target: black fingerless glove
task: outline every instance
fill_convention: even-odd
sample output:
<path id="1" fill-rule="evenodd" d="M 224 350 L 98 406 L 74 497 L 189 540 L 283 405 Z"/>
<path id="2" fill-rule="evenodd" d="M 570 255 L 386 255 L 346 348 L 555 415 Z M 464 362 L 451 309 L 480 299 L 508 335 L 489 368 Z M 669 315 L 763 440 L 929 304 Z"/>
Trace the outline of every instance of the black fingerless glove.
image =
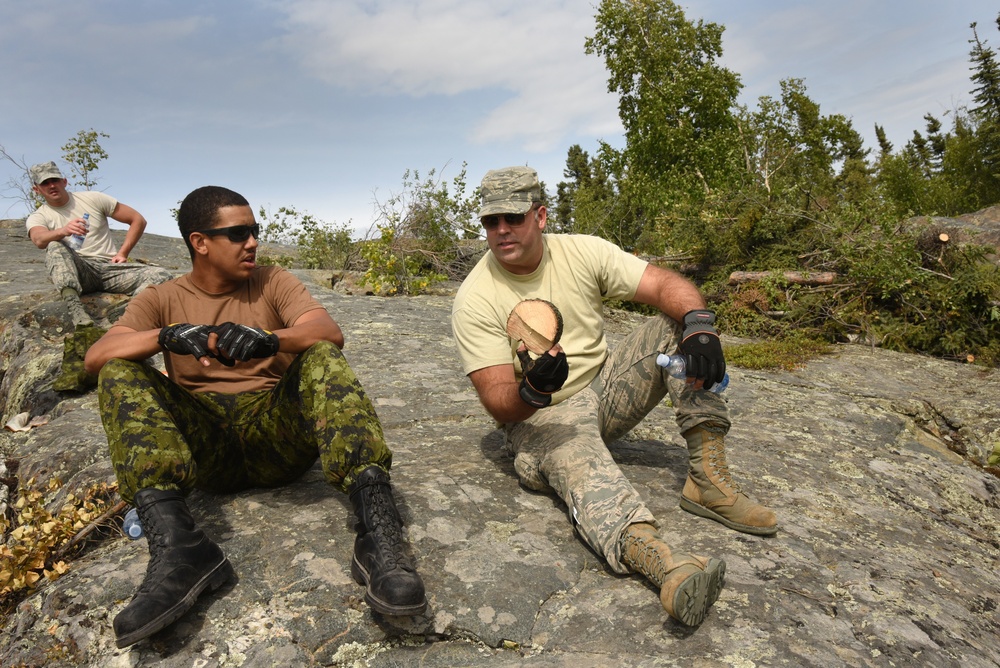
<path id="1" fill-rule="evenodd" d="M 566 353 L 561 351 L 555 356 L 544 353 L 532 361 L 527 350 L 520 350 L 517 355 L 521 361 L 523 377 L 519 387 L 519 395 L 523 401 L 535 408 L 542 408 L 551 404 L 552 394 L 562 388 L 568 377 L 569 368 Z"/>
<path id="2" fill-rule="evenodd" d="M 275 355 L 279 349 L 279 340 L 276 334 L 269 331 L 230 322 L 226 322 L 211 328 L 219 337 L 216 345 L 220 353 L 231 360 L 247 361 L 253 358 L 263 358 Z"/>
<path id="3" fill-rule="evenodd" d="M 175 323 L 161 329 L 158 338 L 158 343 L 164 350 L 181 355 L 191 355 L 198 359 L 210 355 L 207 349 L 207 341 L 211 328 L 205 325 L 194 325 L 186 323 Z"/>
<path id="4" fill-rule="evenodd" d="M 715 313 L 706 309 L 689 311 L 684 317 L 683 322 L 684 327 L 681 341 L 678 348 L 680 353 L 685 356 L 686 376 L 704 380 L 704 389 L 709 389 L 723 380 L 726 370 L 726 365 L 718 332 L 713 326 L 716 320 Z"/>

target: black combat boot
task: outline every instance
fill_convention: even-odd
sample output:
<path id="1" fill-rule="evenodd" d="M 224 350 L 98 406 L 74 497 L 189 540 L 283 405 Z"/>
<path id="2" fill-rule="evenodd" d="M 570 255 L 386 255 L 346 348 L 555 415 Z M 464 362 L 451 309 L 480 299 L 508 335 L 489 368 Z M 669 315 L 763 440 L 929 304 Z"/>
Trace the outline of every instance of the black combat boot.
<path id="1" fill-rule="evenodd" d="M 209 539 L 195 524 L 181 492 L 147 488 L 136 493 L 134 503 L 147 539 L 150 556 L 145 577 L 140 588 L 126 608 L 114 618 L 117 648 L 124 648 L 165 628 L 180 617 L 193 606 L 201 592 L 207 588 L 214 591 L 233 575 L 232 569 L 221 548 Z"/>
<path id="2" fill-rule="evenodd" d="M 411 561 L 404 552 L 401 533 L 402 525 L 392 494 L 389 475 L 377 466 L 371 466 L 363 471 L 352 486 L 349 493 L 358 521 L 356 527 L 357 535 L 352 563 L 352 574 L 356 582 L 366 586 L 365 600 L 375 610 L 386 615 L 403 616 L 420 614 L 427 608 L 424 586 Z"/>

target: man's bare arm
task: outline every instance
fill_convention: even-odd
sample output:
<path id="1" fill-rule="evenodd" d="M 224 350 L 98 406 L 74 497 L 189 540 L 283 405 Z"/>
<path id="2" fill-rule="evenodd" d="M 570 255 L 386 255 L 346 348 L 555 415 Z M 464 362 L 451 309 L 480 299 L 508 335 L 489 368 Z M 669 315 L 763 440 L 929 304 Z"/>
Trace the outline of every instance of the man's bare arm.
<path id="1" fill-rule="evenodd" d="M 304 351 L 319 341 L 328 341 L 335 344 L 339 348 L 343 348 L 345 341 L 342 330 L 325 309 L 321 308 L 308 311 L 298 318 L 292 327 L 273 332 L 279 337 L 279 351 L 297 354 Z M 210 344 L 214 346 L 214 341 L 210 339 Z"/>
<path id="2" fill-rule="evenodd" d="M 142 360 L 147 359 L 161 350 L 158 341 L 159 329 L 144 331 L 140 332 L 124 326 L 114 326 L 89 348 L 86 354 L 84 364 L 86 370 L 90 373 L 97 374 L 110 359 L 117 358 L 133 360 Z"/>
<path id="3" fill-rule="evenodd" d="M 634 297 L 634 301 L 653 306 L 679 323 L 683 322 L 684 315 L 693 310 L 707 308 L 704 299 L 694 283 L 675 272 L 651 264 L 646 267 Z"/>
<path id="4" fill-rule="evenodd" d="M 110 216 L 114 220 L 124 223 L 129 226 L 122 244 L 112 261 L 118 263 L 127 261 L 128 256 L 137 244 L 147 225 L 146 219 L 137 211 L 131 207 L 119 202 Z"/>
<path id="5" fill-rule="evenodd" d="M 45 226 L 39 225 L 32 226 L 29 230 L 29 237 L 36 246 L 41 249 L 46 249 L 50 243 L 59 241 L 74 234 L 86 234 L 87 230 L 81 218 L 77 218 L 68 222 L 65 226 L 52 230 L 47 229 Z"/>
<path id="6" fill-rule="evenodd" d="M 519 384 L 515 377 L 513 363 L 488 367 L 471 372 L 468 376 L 472 382 L 483 405 L 493 418 L 502 423 L 512 423 L 522 421 L 532 416 L 538 410 L 525 403 L 519 396 Z"/>

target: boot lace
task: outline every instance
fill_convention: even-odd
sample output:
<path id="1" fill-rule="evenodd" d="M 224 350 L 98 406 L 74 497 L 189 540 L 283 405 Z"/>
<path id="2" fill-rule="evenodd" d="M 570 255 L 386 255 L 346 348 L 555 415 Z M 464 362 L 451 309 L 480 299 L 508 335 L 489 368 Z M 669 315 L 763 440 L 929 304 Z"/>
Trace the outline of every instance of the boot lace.
<path id="1" fill-rule="evenodd" d="M 166 536 L 159 523 L 152 518 L 150 507 L 136 509 L 146 537 L 150 556 L 147 566 L 146 574 L 135 596 L 152 591 L 159 584 L 154 575 L 158 572 L 162 556 L 166 550 L 165 542 Z"/>
<path id="2" fill-rule="evenodd" d="M 656 540 L 651 537 L 640 535 L 628 529 L 622 536 L 622 553 L 625 560 L 632 569 L 646 576 L 659 587 L 663 585 L 670 570 L 661 551 L 653 544 Z"/>
<path id="3" fill-rule="evenodd" d="M 400 528 L 391 502 L 387 496 L 386 491 L 379 486 L 373 486 L 371 497 L 372 505 L 371 510 L 372 524 L 371 531 L 382 555 L 387 569 L 395 568 L 399 564 L 405 564 L 405 558 L 402 553 Z"/>
<path id="4" fill-rule="evenodd" d="M 742 492 L 740 486 L 733 480 L 731 472 L 729 470 L 724 447 L 720 439 L 712 438 L 706 449 L 709 464 L 712 471 L 718 478 L 736 493 Z"/>

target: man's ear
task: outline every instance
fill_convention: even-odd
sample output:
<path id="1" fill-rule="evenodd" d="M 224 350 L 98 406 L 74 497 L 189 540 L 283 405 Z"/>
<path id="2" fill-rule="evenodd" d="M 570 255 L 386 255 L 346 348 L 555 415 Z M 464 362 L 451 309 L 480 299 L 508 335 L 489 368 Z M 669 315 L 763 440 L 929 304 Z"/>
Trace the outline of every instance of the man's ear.
<path id="1" fill-rule="evenodd" d="M 547 208 L 544 206 L 539 206 L 536 212 L 536 222 L 540 230 L 544 230 L 547 220 Z"/>
<path id="2" fill-rule="evenodd" d="M 207 255 L 208 251 L 207 236 L 197 232 L 192 232 L 189 236 L 189 241 L 196 254 L 204 256 Z"/>

